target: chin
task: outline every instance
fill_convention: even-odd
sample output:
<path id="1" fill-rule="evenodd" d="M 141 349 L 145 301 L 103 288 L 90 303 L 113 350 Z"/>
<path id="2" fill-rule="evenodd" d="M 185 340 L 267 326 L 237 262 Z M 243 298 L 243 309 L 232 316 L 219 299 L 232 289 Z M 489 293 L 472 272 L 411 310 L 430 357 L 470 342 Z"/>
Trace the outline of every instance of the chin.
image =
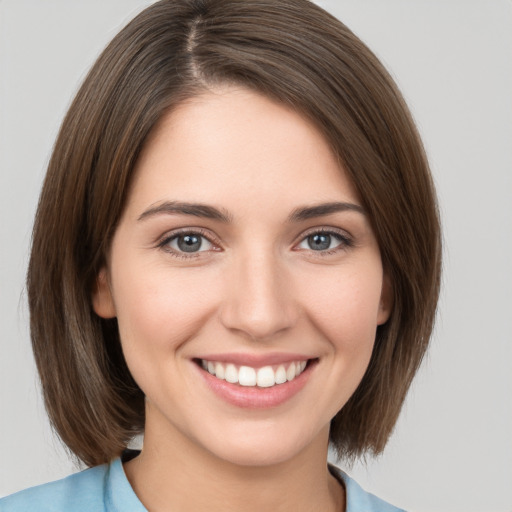
<path id="1" fill-rule="evenodd" d="M 231 447 L 231 449 L 219 450 L 218 457 L 231 464 L 239 466 L 250 467 L 266 467 L 278 465 L 294 459 L 301 450 L 301 446 L 286 447 L 280 446 L 275 449 L 275 443 L 266 447 L 254 446 Z"/>
<path id="2" fill-rule="evenodd" d="M 328 428 L 314 435 L 309 432 L 291 432 L 285 429 L 281 430 L 266 426 L 261 426 L 257 430 L 247 431 L 238 436 L 234 435 L 224 435 L 215 445 L 211 444 L 209 450 L 216 457 L 234 465 L 250 467 L 272 466 L 285 463 L 301 457 L 310 448 L 317 450 L 319 446 L 323 447 L 327 454 L 328 434 Z"/>

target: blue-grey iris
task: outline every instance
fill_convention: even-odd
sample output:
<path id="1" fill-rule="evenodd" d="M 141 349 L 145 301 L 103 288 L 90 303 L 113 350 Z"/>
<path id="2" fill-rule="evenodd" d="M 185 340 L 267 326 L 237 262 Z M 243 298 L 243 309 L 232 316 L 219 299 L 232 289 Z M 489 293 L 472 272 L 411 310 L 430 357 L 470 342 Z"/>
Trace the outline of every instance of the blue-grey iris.
<path id="1" fill-rule="evenodd" d="M 194 252 L 198 251 L 201 247 L 202 243 L 202 237 L 192 234 L 185 235 L 179 236 L 177 240 L 177 244 L 180 250 L 184 252 Z"/>
<path id="2" fill-rule="evenodd" d="M 311 249 L 316 251 L 325 250 L 329 248 L 331 244 L 331 235 L 327 234 L 317 233 L 318 234 L 310 235 L 307 239 L 308 244 Z"/>

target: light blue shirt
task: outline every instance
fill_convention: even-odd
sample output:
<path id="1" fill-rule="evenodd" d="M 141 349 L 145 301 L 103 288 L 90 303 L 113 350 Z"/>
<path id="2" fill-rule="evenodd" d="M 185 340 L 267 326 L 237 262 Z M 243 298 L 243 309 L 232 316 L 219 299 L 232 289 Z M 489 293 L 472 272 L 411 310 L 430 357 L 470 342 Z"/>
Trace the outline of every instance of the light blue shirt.
<path id="1" fill-rule="evenodd" d="M 125 474 L 121 460 L 117 458 L 110 463 L 88 469 L 57 481 L 24 490 L 7 497 L 0 499 L 0 512 L 148 512 L 134 492 Z M 353 479 L 334 466 L 330 466 L 331 472 L 345 487 L 347 507 L 345 512 L 405 512 L 364 491 Z"/>

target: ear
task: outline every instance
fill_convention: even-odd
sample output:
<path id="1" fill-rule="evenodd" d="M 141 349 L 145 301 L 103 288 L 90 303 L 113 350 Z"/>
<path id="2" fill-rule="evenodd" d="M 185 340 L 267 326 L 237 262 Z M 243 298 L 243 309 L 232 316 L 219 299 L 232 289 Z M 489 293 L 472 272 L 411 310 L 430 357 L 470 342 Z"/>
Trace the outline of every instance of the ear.
<path id="1" fill-rule="evenodd" d="M 107 268 L 103 267 L 98 274 L 92 294 L 92 303 L 95 313 L 102 318 L 108 319 L 116 317 L 116 312 L 109 281 Z"/>
<path id="2" fill-rule="evenodd" d="M 391 281 L 387 273 L 384 273 L 381 294 L 377 319 L 377 325 L 381 325 L 386 323 L 390 316 L 393 306 L 393 289 Z"/>

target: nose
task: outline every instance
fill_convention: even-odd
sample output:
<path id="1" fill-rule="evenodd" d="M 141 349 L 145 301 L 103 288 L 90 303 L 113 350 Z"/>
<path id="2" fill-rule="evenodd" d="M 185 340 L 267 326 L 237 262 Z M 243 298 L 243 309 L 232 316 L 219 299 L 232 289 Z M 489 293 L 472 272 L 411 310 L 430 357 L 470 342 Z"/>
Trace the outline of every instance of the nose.
<path id="1" fill-rule="evenodd" d="M 242 258 L 233 265 L 233 272 L 229 277 L 229 282 L 220 315 L 222 324 L 228 329 L 238 333 L 251 340 L 269 340 L 293 327 L 297 322 L 299 315 L 298 306 L 294 302 L 293 297 L 292 282 L 272 254 L 260 254 Z"/>

